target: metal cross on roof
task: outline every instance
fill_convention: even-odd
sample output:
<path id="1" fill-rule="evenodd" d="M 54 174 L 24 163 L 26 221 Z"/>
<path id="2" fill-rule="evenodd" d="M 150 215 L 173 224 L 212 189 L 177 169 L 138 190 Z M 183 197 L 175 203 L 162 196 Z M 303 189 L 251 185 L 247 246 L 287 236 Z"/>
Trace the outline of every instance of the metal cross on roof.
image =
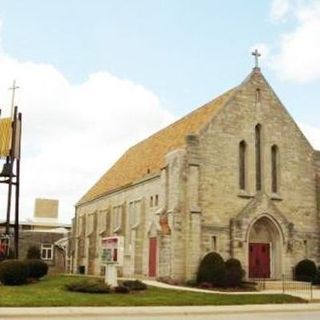
<path id="1" fill-rule="evenodd" d="M 258 60 L 261 55 L 256 48 L 255 51 L 251 53 L 254 57 L 255 55 L 255 68 L 259 68 L 258 61 Z"/>
<path id="2" fill-rule="evenodd" d="M 11 116 L 13 116 L 14 102 L 15 97 L 15 93 L 16 89 L 18 89 L 21 87 L 17 86 L 16 87 L 16 82 L 14 79 L 12 87 L 8 89 L 11 90 L 12 90 L 12 94 L 11 107 Z"/>

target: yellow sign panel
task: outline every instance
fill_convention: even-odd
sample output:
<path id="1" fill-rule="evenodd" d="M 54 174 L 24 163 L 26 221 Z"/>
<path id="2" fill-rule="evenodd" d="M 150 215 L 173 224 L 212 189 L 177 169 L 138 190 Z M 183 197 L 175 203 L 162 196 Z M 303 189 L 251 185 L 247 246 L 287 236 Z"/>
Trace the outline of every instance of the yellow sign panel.
<path id="1" fill-rule="evenodd" d="M 2 118 L 4 119 L 0 119 L 0 157 L 5 157 L 9 156 L 11 147 L 12 131 L 12 119 L 10 118 Z"/>

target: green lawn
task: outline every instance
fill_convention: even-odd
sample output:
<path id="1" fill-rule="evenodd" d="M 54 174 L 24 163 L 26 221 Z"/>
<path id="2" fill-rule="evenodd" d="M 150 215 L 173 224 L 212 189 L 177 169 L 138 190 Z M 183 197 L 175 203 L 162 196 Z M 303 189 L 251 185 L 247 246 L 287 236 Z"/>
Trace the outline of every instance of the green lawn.
<path id="1" fill-rule="evenodd" d="M 20 286 L 6 286 L 0 285 L 0 307 L 37 306 L 170 306 L 193 305 L 230 305 L 253 304 L 290 303 L 304 302 L 304 300 L 286 295 L 249 295 L 251 294 L 239 295 L 211 294 L 172 290 L 150 287 L 145 291 L 126 294 L 94 294 L 70 292 L 64 289 L 65 284 L 78 279 L 78 277 L 70 276 L 49 276 L 37 283 Z"/>

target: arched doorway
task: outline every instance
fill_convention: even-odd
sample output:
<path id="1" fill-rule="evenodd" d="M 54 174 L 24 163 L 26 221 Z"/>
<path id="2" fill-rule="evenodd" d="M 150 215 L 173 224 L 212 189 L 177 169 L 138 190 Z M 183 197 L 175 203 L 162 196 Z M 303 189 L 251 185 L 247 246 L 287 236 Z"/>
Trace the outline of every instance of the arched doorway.
<path id="1" fill-rule="evenodd" d="M 282 260 L 282 236 L 279 228 L 276 223 L 266 216 L 263 216 L 254 222 L 249 230 L 248 247 L 249 273 L 248 271 L 249 278 L 278 278 L 281 276 Z"/>

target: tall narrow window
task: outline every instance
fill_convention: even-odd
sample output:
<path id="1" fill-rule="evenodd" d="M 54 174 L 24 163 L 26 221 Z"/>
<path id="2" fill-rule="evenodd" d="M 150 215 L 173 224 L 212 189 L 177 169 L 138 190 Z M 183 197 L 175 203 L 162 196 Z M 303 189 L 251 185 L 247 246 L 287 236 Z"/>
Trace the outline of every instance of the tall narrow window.
<path id="1" fill-rule="evenodd" d="M 256 102 L 257 104 L 261 102 L 261 91 L 258 87 L 256 90 Z"/>
<path id="2" fill-rule="evenodd" d="M 262 171 L 261 158 L 261 126 L 259 123 L 255 128 L 255 158 L 256 166 L 255 164 L 256 170 L 256 189 L 257 191 L 261 191 L 262 187 L 262 179 L 261 175 Z"/>
<path id="3" fill-rule="evenodd" d="M 239 145 L 239 186 L 241 190 L 245 190 L 246 188 L 246 142 L 243 140 L 242 140 Z"/>
<path id="4" fill-rule="evenodd" d="M 277 193 L 278 191 L 278 147 L 275 145 L 274 144 L 271 148 L 271 169 L 272 187 L 272 191 L 273 193 Z"/>

